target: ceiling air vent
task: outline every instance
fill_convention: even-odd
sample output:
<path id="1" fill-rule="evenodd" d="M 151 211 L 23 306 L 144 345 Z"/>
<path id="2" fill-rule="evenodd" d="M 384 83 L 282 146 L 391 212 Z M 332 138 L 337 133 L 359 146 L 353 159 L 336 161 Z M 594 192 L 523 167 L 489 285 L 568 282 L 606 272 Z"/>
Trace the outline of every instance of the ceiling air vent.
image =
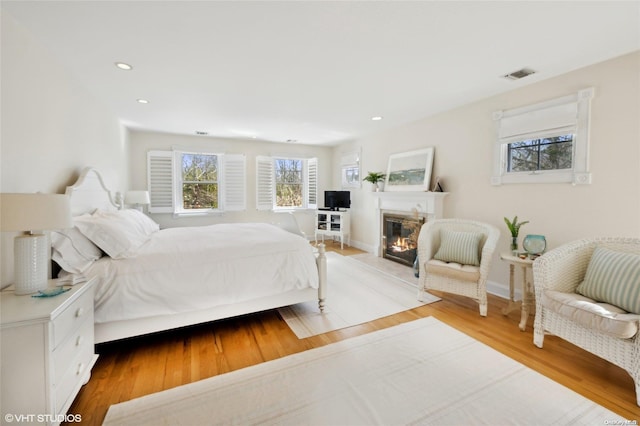
<path id="1" fill-rule="evenodd" d="M 511 80 L 518 80 L 525 77 L 535 73 L 535 71 L 527 68 L 523 68 L 523 69 L 518 70 L 503 76 L 505 78 Z"/>

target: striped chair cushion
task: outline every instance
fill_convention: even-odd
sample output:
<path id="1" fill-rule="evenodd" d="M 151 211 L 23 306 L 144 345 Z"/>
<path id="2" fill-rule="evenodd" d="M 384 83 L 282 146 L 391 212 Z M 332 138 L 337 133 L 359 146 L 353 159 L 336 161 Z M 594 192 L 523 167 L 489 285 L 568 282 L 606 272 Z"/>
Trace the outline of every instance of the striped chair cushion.
<path id="1" fill-rule="evenodd" d="M 454 231 L 443 229 L 440 232 L 440 246 L 434 257 L 434 259 L 446 262 L 453 262 L 465 265 L 470 265 L 479 266 L 479 243 L 484 235 L 481 233 Z"/>
<path id="2" fill-rule="evenodd" d="M 640 256 L 634 254 L 614 251 L 601 247 L 597 247 L 590 260 L 583 282 L 577 287 L 576 292 L 597 301 L 604 302 L 617 306 L 631 313 L 640 314 Z"/>

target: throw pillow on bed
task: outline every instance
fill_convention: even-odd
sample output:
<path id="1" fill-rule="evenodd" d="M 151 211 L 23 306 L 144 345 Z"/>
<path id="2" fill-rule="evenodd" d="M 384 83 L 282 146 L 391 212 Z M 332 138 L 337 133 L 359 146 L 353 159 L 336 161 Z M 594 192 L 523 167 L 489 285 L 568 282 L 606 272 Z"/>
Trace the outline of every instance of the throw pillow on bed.
<path id="1" fill-rule="evenodd" d="M 602 247 L 596 247 L 588 265 L 584 280 L 576 289 L 577 293 L 600 302 L 604 302 L 618 307 L 634 314 L 640 314 L 640 256 L 632 253 L 619 252 Z"/>
<path id="2" fill-rule="evenodd" d="M 451 230 L 442 229 L 440 232 L 440 246 L 437 252 L 434 256 L 434 259 L 446 262 L 453 262 L 465 265 L 479 266 L 479 247 L 483 234 L 474 232 L 451 231 Z"/>
<path id="3" fill-rule="evenodd" d="M 91 264 L 102 256 L 102 251 L 90 240 L 75 227 L 70 229 L 60 230 L 51 232 L 52 253 L 52 260 L 56 262 L 62 269 L 70 273 L 83 273 Z"/>
<path id="4" fill-rule="evenodd" d="M 102 215 L 107 216 L 113 216 L 118 217 L 128 222 L 130 226 L 134 227 L 136 231 L 144 235 L 151 235 L 159 230 L 159 225 L 148 216 L 139 210 L 133 209 L 126 209 L 110 212 L 101 212 Z"/>
<path id="5" fill-rule="evenodd" d="M 140 246 L 142 246 L 158 228 L 153 226 L 139 216 L 142 212 L 133 213 L 129 210 L 108 212 L 98 211 L 87 217 L 83 217 L 76 219 L 76 225 L 82 233 L 111 257 L 115 259 L 131 257 L 135 255 Z"/>

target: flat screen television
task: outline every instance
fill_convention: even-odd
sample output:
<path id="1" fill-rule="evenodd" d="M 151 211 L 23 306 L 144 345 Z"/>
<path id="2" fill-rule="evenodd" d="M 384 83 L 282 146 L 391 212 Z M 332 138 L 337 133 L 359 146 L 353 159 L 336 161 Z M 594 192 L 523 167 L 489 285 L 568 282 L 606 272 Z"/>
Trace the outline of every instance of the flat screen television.
<path id="1" fill-rule="evenodd" d="M 346 208 L 350 208 L 351 203 L 350 198 L 350 191 L 325 191 L 324 196 L 324 200 L 325 208 L 329 208 L 331 210 L 337 210 Z"/>

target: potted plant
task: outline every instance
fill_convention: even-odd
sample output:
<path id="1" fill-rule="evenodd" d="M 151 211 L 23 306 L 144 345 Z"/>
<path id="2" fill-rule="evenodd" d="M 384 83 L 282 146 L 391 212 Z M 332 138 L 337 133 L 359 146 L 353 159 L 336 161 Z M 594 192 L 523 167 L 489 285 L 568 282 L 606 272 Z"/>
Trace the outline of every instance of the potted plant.
<path id="1" fill-rule="evenodd" d="M 529 221 L 517 222 L 518 218 L 516 215 L 511 222 L 507 217 L 504 217 L 504 220 L 511 234 L 512 239 L 510 248 L 514 254 L 517 254 L 518 249 L 518 245 L 517 238 L 519 234 L 519 230 L 522 225 L 529 223 Z"/>
<path id="2" fill-rule="evenodd" d="M 379 172 L 368 172 L 367 176 L 363 180 L 373 184 L 372 189 L 374 191 L 380 191 L 380 189 L 378 183 L 384 181 L 386 177 L 386 174 Z"/>

